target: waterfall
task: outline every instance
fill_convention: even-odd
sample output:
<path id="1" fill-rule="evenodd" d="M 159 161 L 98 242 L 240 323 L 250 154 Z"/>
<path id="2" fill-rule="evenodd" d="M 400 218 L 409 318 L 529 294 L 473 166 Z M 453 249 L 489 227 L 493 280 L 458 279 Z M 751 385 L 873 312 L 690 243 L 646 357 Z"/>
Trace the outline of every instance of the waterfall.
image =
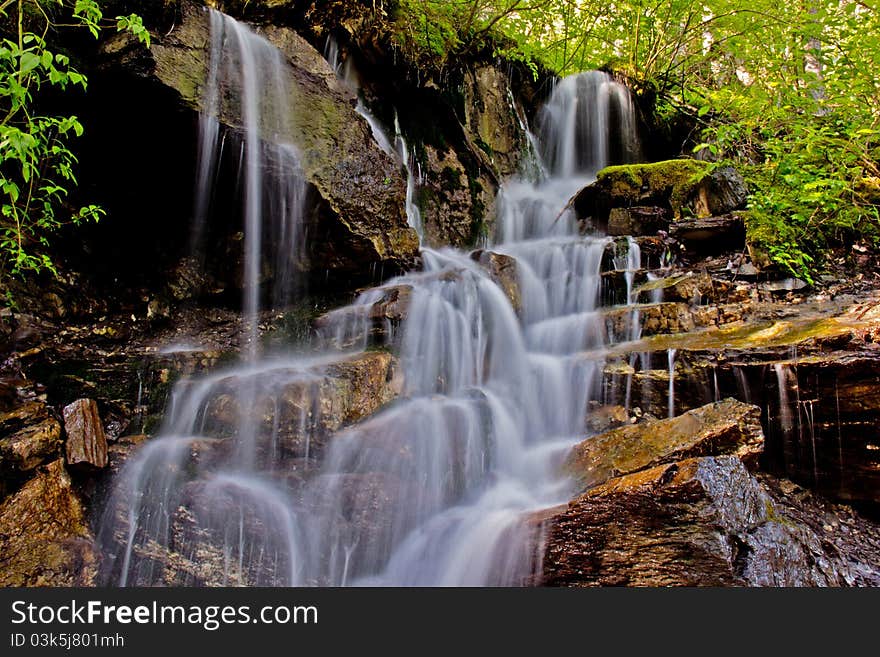
<path id="1" fill-rule="evenodd" d="M 423 179 L 420 165 L 410 148 L 402 132 L 397 114 L 395 112 L 394 123 L 395 134 L 394 141 L 397 153 L 407 174 L 406 189 L 406 212 L 408 223 L 418 234 L 420 241 L 424 239 L 424 228 L 420 208 L 417 201 L 418 186 L 422 184 Z"/>
<path id="2" fill-rule="evenodd" d="M 392 280 L 330 316 L 327 334 L 351 354 L 328 349 L 309 357 L 260 356 L 175 387 L 160 434 L 131 457 L 117 478 L 101 524 L 102 582 L 123 585 L 524 585 L 534 580 L 542 559 L 534 514 L 569 499 L 572 484 L 559 468 L 572 446 L 585 438 L 590 401 L 601 400 L 605 349 L 609 341 L 600 311 L 602 266 L 612 240 L 603 236 L 580 236 L 573 218 L 559 214 L 572 188 L 604 165 L 633 157 L 629 150 L 615 161 L 611 135 L 635 135 L 626 93 L 604 74 L 585 74 L 561 81 L 548 102 L 546 114 L 565 108 L 566 125 L 551 126 L 545 116 L 539 142 L 552 161 L 543 180 L 511 179 L 502 190 L 495 251 L 514 260 L 522 299 L 517 309 L 489 273 L 466 253 L 452 249 L 422 249 L 423 269 Z M 298 171 L 292 147 L 285 161 L 259 137 L 273 133 L 267 110 L 283 120 L 273 101 L 282 92 L 279 55 L 252 31 L 212 11 L 212 62 L 205 100 L 211 100 L 216 83 L 236 92 L 243 130 L 240 168 L 246 202 L 246 267 L 250 274 L 244 300 L 245 315 L 256 318 L 259 264 L 269 207 L 282 177 L 265 178 L 269 161 Z M 404 381 L 401 397 L 357 424 L 330 428 L 334 368 L 369 345 L 369 307 L 394 287 L 411 290 L 408 311 L 389 344 L 399 359 Z M 212 179 L 212 155 L 200 159 L 199 179 Z M 205 131 L 202 146 L 210 155 L 221 141 Z M 212 202 L 206 189 L 200 210 L 209 218 Z M 636 251 L 631 247 L 626 269 L 637 270 Z M 224 116 L 232 110 L 220 107 L 211 115 Z"/>
<path id="3" fill-rule="evenodd" d="M 540 112 L 538 119 L 538 133 L 545 165 L 551 175 L 561 178 L 569 178 L 583 176 L 594 177 L 597 172 L 611 163 L 624 163 L 638 161 L 640 153 L 634 106 L 629 90 L 605 72 L 592 71 L 564 78 L 557 85 L 550 99 Z"/>
<path id="4" fill-rule="evenodd" d="M 241 205 L 244 233 L 244 265 L 243 269 L 244 309 L 249 349 L 257 350 L 257 325 L 263 287 L 262 272 L 264 260 L 271 263 L 274 274 L 271 297 L 274 306 L 281 306 L 289 301 L 295 286 L 295 269 L 301 255 L 302 209 L 305 188 L 297 148 L 283 139 L 291 134 L 288 107 L 291 98 L 285 76 L 286 63 L 278 50 L 245 26 L 218 12 L 210 11 L 211 38 L 207 79 L 203 93 L 203 110 L 200 114 L 193 238 L 198 249 L 220 190 L 217 177 L 225 158 L 231 158 L 237 171 L 237 200 Z M 236 127 L 233 133 L 222 137 L 221 123 L 224 119 Z"/>
<path id="5" fill-rule="evenodd" d="M 350 58 L 343 62 L 337 41 L 332 36 L 327 39 L 324 56 L 336 73 L 338 78 L 357 96 L 356 112 L 367 121 L 377 145 L 385 152 L 398 157 L 406 173 L 406 214 L 409 226 L 415 230 L 421 241 L 424 237 L 424 231 L 420 209 L 416 198 L 418 187 L 423 181 L 420 166 L 402 133 L 397 113 L 394 113 L 394 137 L 390 140 L 386 130 L 379 120 L 369 109 L 363 101 L 359 76 Z"/>

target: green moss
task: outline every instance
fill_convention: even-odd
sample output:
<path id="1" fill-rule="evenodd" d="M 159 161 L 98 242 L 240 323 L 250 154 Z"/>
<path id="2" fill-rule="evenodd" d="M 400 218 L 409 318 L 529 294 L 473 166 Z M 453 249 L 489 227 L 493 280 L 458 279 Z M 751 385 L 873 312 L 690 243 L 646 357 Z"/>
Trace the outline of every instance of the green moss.
<path id="1" fill-rule="evenodd" d="M 441 188 L 443 191 L 452 193 L 462 188 L 461 173 L 460 171 L 450 166 L 445 166 L 441 172 Z"/>
<path id="2" fill-rule="evenodd" d="M 654 194 L 668 196 L 670 205 L 675 217 L 679 218 L 683 212 L 688 212 L 686 205 L 708 172 L 711 164 L 691 159 L 677 159 L 653 163 L 641 164 L 618 165 L 605 168 L 598 173 L 597 184 L 609 190 L 612 196 L 630 203 L 635 203 L 643 196 L 644 190 L 651 190 Z"/>

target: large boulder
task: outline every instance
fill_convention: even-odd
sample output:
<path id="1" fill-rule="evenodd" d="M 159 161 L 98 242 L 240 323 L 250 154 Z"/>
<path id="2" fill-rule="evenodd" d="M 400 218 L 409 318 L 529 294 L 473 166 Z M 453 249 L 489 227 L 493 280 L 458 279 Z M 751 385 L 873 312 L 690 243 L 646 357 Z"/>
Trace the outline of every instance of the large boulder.
<path id="1" fill-rule="evenodd" d="M 583 494 L 562 510 L 551 511 L 543 521 L 546 544 L 541 583 L 552 586 L 805 586 L 880 585 L 880 534 L 872 524 L 846 514 L 834 522 L 837 527 L 812 524 L 825 513 L 814 505 L 789 503 L 784 496 L 775 497 L 735 456 L 691 458 L 615 478 Z M 857 541 L 849 536 L 862 534 Z"/>
<path id="2" fill-rule="evenodd" d="M 66 444 L 66 457 L 68 465 L 83 468 L 105 468 L 108 463 L 108 445 L 98 409 L 97 403 L 92 399 L 79 399 L 68 405 L 63 410 L 65 430 L 67 435 Z"/>
<path id="3" fill-rule="evenodd" d="M 279 449 L 286 455 L 299 457 L 314 456 L 334 432 L 371 415 L 401 393 L 402 379 L 397 362 L 390 353 L 383 351 L 370 351 L 310 370 L 279 370 L 263 374 L 260 380 L 245 376 L 232 375 L 215 383 L 206 400 L 204 430 L 207 435 L 222 438 L 236 436 L 243 426 L 249 426 L 255 432 L 258 446 L 262 449 Z"/>
<path id="4" fill-rule="evenodd" d="M 673 223 L 681 218 L 694 217 L 700 218 L 726 214 L 743 207 L 747 199 L 747 188 L 741 176 L 731 168 L 711 171 L 708 163 L 691 159 L 678 159 L 652 163 L 611 166 L 599 172 L 596 181 L 578 192 L 571 202 L 578 217 L 596 227 L 605 229 L 612 221 L 617 235 L 626 228 L 637 233 L 642 229 L 653 232 L 662 227 L 663 210 L 670 214 Z M 646 211 L 637 208 L 651 208 L 650 220 L 641 220 Z"/>
<path id="5" fill-rule="evenodd" d="M 566 461 L 565 469 L 574 476 L 582 488 L 588 488 L 605 482 L 613 477 L 631 474 L 650 467 L 691 457 L 718 454 L 734 454 L 751 466 L 756 465 L 757 459 L 763 448 L 764 438 L 760 420 L 760 408 L 732 399 L 705 406 L 666 420 L 621 427 L 587 439 L 576 446 Z"/>
<path id="6" fill-rule="evenodd" d="M 97 558 L 86 520 L 84 508 L 65 469 L 63 460 L 58 459 L 43 468 L 15 494 L 0 505 L 0 586 L 87 586 L 93 584 L 96 571 Z"/>
<path id="7" fill-rule="evenodd" d="M 317 206 L 307 217 L 309 240 L 307 269 L 368 280 L 381 266 L 386 274 L 412 266 L 418 255 L 418 238 L 408 225 L 404 214 L 405 186 L 398 163 L 375 143 L 368 123 L 355 112 L 356 97 L 347 87 L 338 81 L 331 67 L 312 46 L 291 29 L 272 25 L 260 29 L 261 34 L 280 50 L 288 66 L 284 72 L 290 96 L 287 134 L 263 134 L 265 140 L 294 144 L 299 152 L 303 172 Z M 157 98 L 173 98 L 179 107 L 201 112 L 204 108 L 203 92 L 210 55 L 210 25 L 206 10 L 192 2 L 182 2 L 179 19 L 170 32 L 155 36 L 149 49 L 123 34 L 104 43 L 101 73 L 145 81 L 140 91 L 155 104 Z M 220 121 L 228 130 L 239 131 L 242 127 L 236 102 L 220 102 Z M 165 95 L 156 93 L 157 86 Z"/>

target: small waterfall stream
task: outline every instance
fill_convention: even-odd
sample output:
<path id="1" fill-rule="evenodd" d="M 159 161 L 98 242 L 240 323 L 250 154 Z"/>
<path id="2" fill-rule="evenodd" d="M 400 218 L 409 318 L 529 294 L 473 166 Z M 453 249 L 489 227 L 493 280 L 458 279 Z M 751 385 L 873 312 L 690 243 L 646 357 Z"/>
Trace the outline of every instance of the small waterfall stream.
<path id="1" fill-rule="evenodd" d="M 570 447 L 585 437 L 590 400 L 602 399 L 603 347 L 610 342 L 600 313 L 601 271 L 609 237 L 579 235 L 574 218 L 559 210 L 603 165 L 637 158 L 635 127 L 628 91 L 604 73 L 585 73 L 561 81 L 541 114 L 539 138 L 547 176 L 538 180 L 514 179 L 503 185 L 494 251 L 515 259 L 523 301 L 519 313 L 489 274 L 465 253 L 451 249 L 423 249 L 423 268 L 364 293 L 330 333 L 357 353 L 368 345 L 366 310 L 389 287 L 402 284 L 413 290 L 407 316 L 390 345 L 399 356 L 404 382 L 400 398 L 369 418 L 337 432 L 315 460 L 312 442 L 327 413 L 322 395 L 333 384 L 328 371 L 346 355 L 330 351 L 306 358 L 261 357 L 254 347 L 243 364 L 176 386 L 160 435 L 145 445 L 123 468 L 107 506 L 99 536 L 105 555 L 103 581 L 120 585 L 198 584 L 295 585 L 522 585 L 531 581 L 542 558 L 532 514 L 566 500 L 572 485 L 558 470 Z M 205 97 L 213 108 L 217 84 L 237 89 L 244 126 L 241 163 L 248 271 L 244 310 L 256 331 L 260 262 L 268 253 L 290 257 L 296 233 L 294 195 L 285 185 L 298 185 L 296 149 L 270 146 L 259 137 L 273 133 L 270 118 L 282 118 L 283 89 L 273 77 L 277 56 L 266 42 L 245 27 L 213 11 L 212 67 Z M 219 153 L 218 129 L 211 114 L 204 117 L 199 171 L 201 222 L 210 217 L 211 170 Z M 271 161 L 293 175 L 266 180 L 261 174 Z M 625 270 L 640 267 L 632 248 Z"/>

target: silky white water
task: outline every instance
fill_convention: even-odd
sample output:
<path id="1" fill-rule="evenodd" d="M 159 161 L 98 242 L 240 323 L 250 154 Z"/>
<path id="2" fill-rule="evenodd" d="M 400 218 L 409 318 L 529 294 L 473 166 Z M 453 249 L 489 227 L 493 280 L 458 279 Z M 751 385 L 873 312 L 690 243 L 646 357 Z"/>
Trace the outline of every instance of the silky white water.
<path id="1" fill-rule="evenodd" d="M 542 555 L 534 512 L 567 500 L 572 486 L 558 468 L 573 444 L 584 439 L 591 400 L 602 399 L 603 347 L 609 340 L 600 311 L 601 273 L 610 238 L 580 235 L 574 218 L 562 211 L 570 197 L 606 164 L 634 158 L 636 150 L 616 150 L 608 144 L 637 144 L 627 91 L 603 73 L 588 73 L 561 81 L 541 114 L 538 138 L 546 178 L 509 180 L 501 190 L 494 251 L 515 260 L 522 299 L 518 310 L 491 276 L 465 252 L 449 249 L 423 249 L 423 268 L 365 293 L 352 306 L 331 315 L 328 344 L 343 345 L 356 355 L 370 344 L 368 309 L 393 285 L 412 289 L 405 320 L 390 335 L 387 346 L 399 357 L 403 388 L 398 399 L 366 420 L 324 436 L 320 429 L 333 418 L 326 402 L 334 365 L 346 356 L 330 349 L 311 358 L 263 357 L 253 349 L 244 363 L 176 386 L 161 431 L 125 464 L 107 504 L 99 538 L 105 554 L 103 581 L 118 585 L 306 585 L 473 586 L 529 584 L 539 572 Z M 241 93 L 247 269 L 274 253 L 266 235 L 262 170 L 274 153 L 256 147 L 266 123 L 249 96 L 264 93 L 262 76 L 274 66 L 268 44 L 246 28 L 213 12 L 212 75 L 224 76 L 220 63 L 232 50 L 242 76 Z M 199 180 L 201 221 L 210 221 L 210 180 L 219 129 L 203 117 Z M 256 317 L 259 281 L 250 272 L 244 305 L 245 315 Z M 632 252 L 624 267 L 638 268 Z"/>

